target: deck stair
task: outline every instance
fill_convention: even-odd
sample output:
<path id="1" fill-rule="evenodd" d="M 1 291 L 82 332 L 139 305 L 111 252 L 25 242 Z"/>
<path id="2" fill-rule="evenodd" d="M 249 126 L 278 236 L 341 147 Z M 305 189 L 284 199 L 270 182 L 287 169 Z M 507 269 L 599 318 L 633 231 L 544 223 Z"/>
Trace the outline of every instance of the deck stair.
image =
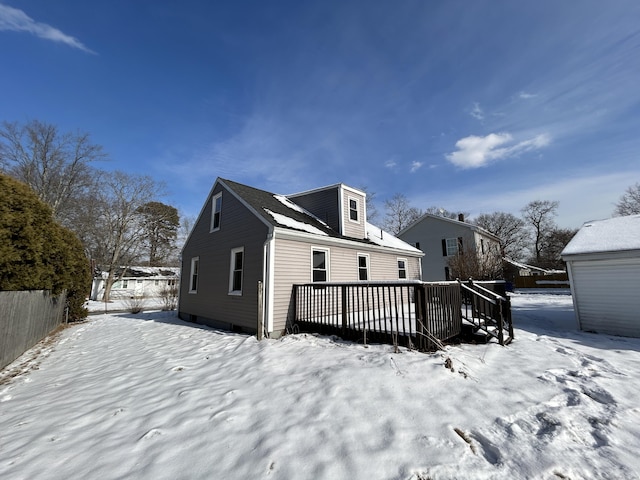
<path id="1" fill-rule="evenodd" d="M 514 339 L 513 327 L 509 297 L 493 291 L 469 279 L 467 282 L 459 281 L 462 294 L 462 309 L 463 331 L 466 336 L 471 338 L 478 343 L 485 343 L 495 338 L 500 345 L 507 345 Z"/>

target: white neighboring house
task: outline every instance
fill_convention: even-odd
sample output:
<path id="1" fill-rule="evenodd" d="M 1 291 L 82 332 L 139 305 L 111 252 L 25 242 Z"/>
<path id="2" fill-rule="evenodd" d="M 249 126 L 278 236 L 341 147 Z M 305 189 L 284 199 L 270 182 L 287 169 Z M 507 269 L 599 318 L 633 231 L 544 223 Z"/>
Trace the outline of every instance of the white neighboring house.
<path id="1" fill-rule="evenodd" d="M 585 223 L 563 251 L 561 256 L 567 265 L 577 322 L 581 330 L 633 337 L 640 337 L 640 316 L 637 302 L 640 291 L 640 214 Z"/>
<path id="2" fill-rule="evenodd" d="M 150 298 L 158 298 L 162 296 L 162 292 L 168 287 L 179 287 L 179 281 L 180 267 L 150 267 L 136 266 L 134 267 L 127 267 L 123 277 L 113 284 L 110 296 L 111 299 Z M 103 299 L 105 284 L 108 274 L 107 272 L 99 272 L 93 279 L 90 299 L 99 301 Z M 120 275 L 122 268 L 117 274 Z"/>

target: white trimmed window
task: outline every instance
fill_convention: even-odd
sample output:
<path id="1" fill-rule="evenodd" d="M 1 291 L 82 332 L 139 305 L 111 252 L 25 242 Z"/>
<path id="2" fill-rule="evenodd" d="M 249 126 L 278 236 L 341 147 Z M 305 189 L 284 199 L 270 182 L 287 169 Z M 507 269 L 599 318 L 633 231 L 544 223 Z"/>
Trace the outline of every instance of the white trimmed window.
<path id="1" fill-rule="evenodd" d="M 443 256 L 454 256 L 462 252 L 462 237 L 452 238 L 443 239 Z"/>
<path id="2" fill-rule="evenodd" d="M 231 250 L 230 268 L 229 287 L 229 295 L 242 295 L 243 276 L 244 256 L 244 247 L 239 247 Z"/>
<path id="3" fill-rule="evenodd" d="M 220 229 L 221 212 L 222 204 L 222 191 L 212 198 L 212 210 L 211 219 L 210 232 L 216 231 Z"/>
<path id="4" fill-rule="evenodd" d="M 123 279 L 121 283 L 121 288 L 126 289 L 128 288 L 128 279 Z"/>
<path id="5" fill-rule="evenodd" d="M 406 259 L 402 258 L 398 258 L 397 260 L 398 270 L 398 278 L 401 279 L 406 279 L 407 277 L 407 266 Z"/>
<path id="6" fill-rule="evenodd" d="M 312 248 L 312 282 L 324 282 L 329 280 L 329 250 L 326 249 Z"/>
<path id="7" fill-rule="evenodd" d="M 358 199 L 350 197 L 348 198 L 349 208 L 349 221 L 359 223 L 359 203 Z"/>
<path id="8" fill-rule="evenodd" d="M 198 282 L 199 268 L 199 257 L 193 257 L 191 260 L 190 281 L 189 286 L 189 293 L 197 293 Z"/>
<path id="9" fill-rule="evenodd" d="M 358 264 L 358 279 L 361 281 L 369 281 L 369 254 L 357 254 Z"/>

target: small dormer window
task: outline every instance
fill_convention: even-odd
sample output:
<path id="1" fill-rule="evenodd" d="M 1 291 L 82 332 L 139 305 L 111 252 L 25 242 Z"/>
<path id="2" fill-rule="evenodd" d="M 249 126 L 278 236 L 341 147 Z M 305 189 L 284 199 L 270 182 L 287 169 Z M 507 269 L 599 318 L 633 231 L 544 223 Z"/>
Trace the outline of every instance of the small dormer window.
<path id="1" fill-rule="evenodd" d="M 353 198 L 349 198 L 349 220 L 355 222 L 359 222 L 359 216 L 358 212 L 359 208 L 359 203 L 357 199 Z"/>

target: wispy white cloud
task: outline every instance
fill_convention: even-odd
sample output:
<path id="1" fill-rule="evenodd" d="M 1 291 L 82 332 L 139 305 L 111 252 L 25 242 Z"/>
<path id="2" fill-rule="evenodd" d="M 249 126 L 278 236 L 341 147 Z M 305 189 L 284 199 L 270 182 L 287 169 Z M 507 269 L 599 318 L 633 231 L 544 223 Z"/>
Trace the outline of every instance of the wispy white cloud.
<path id="1" fill-rule="evenodd" d="M 410 170 L 410 172 L 413 173 L 420 169 L 423 165 L 423 162 L 415 161 L 413 161 Z"/>
<path id="2" fill-rule="evenodd" d="M 29 33 L 44 39 L 65 44 L 71 47 L 84 51 L 88 53 L 95 54 L 96 53 L 88 48 L 78 40 L 47 24 L 35 21 L 21 10 L 0 4 L 0 30 L 10 31 L 25 32 Z"/>
<path id="3" fill-rule="evenodd" d="M 522 91 L 522 92 L 519 93 L 518 96 L 520 99 L 531 99 L 537 97 L 537 94 L 534 94 Z"/>
<path id="4" fill-rule="evenodd" d="M 479 120 L 483 120 L 485 117 L 484 112 L 480 106 L 478 102 L 474 102 L 472 110 L 470 111 L 470 115 L 475 118 Z"/>
<path id="5" fill-rule="evenodd" d="M 529 139 L 514 143 L 512 135 L 508 133 L 492 133 L 484 137 L 472 135 L 461 139 L 456 142 L 457 151 L 446 155 L 447 160 L 459 167 L 463 169 L 484 167 L 493 161 L 516 156 L 529 151 L 540 149 L 548 145 L 551 140 L 548 134 L 541 134 Z"/>
<path id="6" fill-rule="evenodd" d="M 393 159 L 390 159 L 386 161 L 384 166 L 389 169 L 391 169 L 397 166 L 397 162 Z"/>

